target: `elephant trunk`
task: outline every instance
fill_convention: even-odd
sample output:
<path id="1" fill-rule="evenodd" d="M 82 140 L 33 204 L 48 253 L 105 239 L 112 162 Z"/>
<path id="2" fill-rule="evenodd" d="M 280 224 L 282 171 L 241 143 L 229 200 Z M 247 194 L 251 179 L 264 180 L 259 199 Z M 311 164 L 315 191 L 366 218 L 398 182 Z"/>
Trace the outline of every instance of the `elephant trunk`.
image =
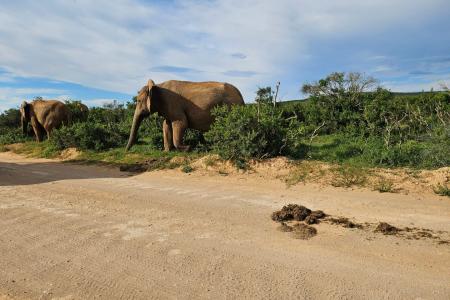
<path id="1" fill-rule="evenodd" d="M 129 138 L 128 143 L 126 147 L 126 151 L 127 151 L 133 146 L 137 139 L 137 133 L 139 129 L 139 127 L 143 118 L 143 116 L 140 112 L 136 110 L 134 116 Z"/>
<path id="2" fill-rule="evenodd" d="M 28 122 L 25 118 L 21 118 L 21 124 L 22 130 L 24 135 L 27 135 L 28 131 Z"/>

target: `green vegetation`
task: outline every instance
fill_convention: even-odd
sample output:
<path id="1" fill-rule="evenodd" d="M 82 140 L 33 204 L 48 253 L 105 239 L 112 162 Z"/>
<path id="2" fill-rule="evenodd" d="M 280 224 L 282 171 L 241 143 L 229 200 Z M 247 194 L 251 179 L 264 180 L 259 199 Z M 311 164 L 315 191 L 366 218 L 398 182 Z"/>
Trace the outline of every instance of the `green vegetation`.
<path id="1" fill-rule="evenodd" d="M 360 186 L 364 186 L 367 180 L 367 171 L 363 168 L 352 165 L 347 164 L 343 164 L 331 169 L 334 174 L 334 178 L 331 184 L 336 187 L 345 187 Z"/>
<path id="2" fill-rule="evenodd" d="M 78 101 L 66 102 L 72 113 L 72 125 L 54 131 L 51 140 L 38 145 L 33 142 L 32 130 L 25 137 L 19 129 L 20 117 L 18 109 L 11 109 L 0 114 L 0 145 L 25 142 L 24 151 L 40 152 L 42 156 L 52 156 L 68 148 L 76 148 L 84 151 L 80 155 L 88 161 L 98 160 L 123 163 L 140 162 L 150 158 L 200 155 L 207 152 L 217 153 L 222 159 L 232 160 L 239 168 L 247 168 L 247 161 L 252 158 L 261 159 L 282 155 L 301 160 L 315 160 L 341 164 L 333 172 L 338 176 L 334 184 L 340 186 L 360 185 L 366 183 L 361 169 L 380 166 L 385 167 L 437 168 L 450 165 L 450 94 L 446 92 L 429 92 L 405 94 L 396 94 L 378 87 L 375 80 L 357 73 L 334 73 L 316 82 L 304 85 L 302 91 L 310 96 L 307 100 L 273 104 L 273 93 L 270 87 L 258 89 L 254 104 L 231 107 L 216 107 L 213 112 L 215 121 L 210 130 L 204 134 L 189 129 L 185 137 L 185 143 L 191 146 L 193 153 L 163 153 L 162 119 L 155 114 L 145 119 L 139 130 L 140 142 L 125 154 L 124 147 L 127 141 L 135 106 L 135 99 L 124 105 L 113 104 L 103 107 L 92 108 L 87 119 L 83 115 Z M 308 174 L 299 172 L 293 181 L 303 181 Z M 377 190 L 391 190 L 387 183 L 382 183 Z"/>
<path id="3" fill-rule="evenodd" d="M 379 181 L 375 184 L 374 189 L 375 190 L 379 191 L 381 193 L 387 193 L 385 192 L 391 193 L 395 192 L 394 185 L 394 183 L 390 180 L 387 179 L 383 177 L 379 179 Z"/>
<path id="4" fill-rule="evenodd" d="M 450 197 L 450 188 L 447 184 L 443 183 L 445 184 L 439 184 L 434 187 L 434 192 L 439 195 L 444 196 Z"/>
<path id="5" fill-rule="evenodd" d="M 18 109 L 10 109 L 0 114 L 0 145 L 4 145 L 23 142 L 31 138 L 22 134 L 22 130 L 20 128 L 21 121 L 20 117 L 20 113 Z"/>
<path id="6" fill-rule="evenodd" d="M 189 173 L 195 170 L 189 165 L 184 165 L 183 167 L 182 165 L 181 171 L 185 173 Z"/>

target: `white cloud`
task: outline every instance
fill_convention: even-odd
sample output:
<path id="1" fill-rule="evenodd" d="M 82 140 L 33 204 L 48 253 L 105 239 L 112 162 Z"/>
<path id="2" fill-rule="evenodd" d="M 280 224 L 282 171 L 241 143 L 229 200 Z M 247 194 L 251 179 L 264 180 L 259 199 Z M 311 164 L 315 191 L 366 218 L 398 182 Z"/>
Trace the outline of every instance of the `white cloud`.
<path id="1" fill-rule="evenodd" d="M 102 107 L 106 105 L 115 103 L 115 102 L 119 104 L 126 104 L 121 102 L 116 100 L 117 99 L 105 98 L 101 98 L 99 99 L 93 99 L 89 101 L 88 105 L 91 106 Z"/>
<path id="2" fill-rule="evenodd" d="M 265 0 L 177 1 L 173 4 L 167 3 L 146 5 L 141 1 L 130 0 L 116 1 L 98 0 L 56 1 L 10 1 L 3 3 L 0 15 L 0 65 L 16 75 L 45 77 L 51 79 L 72 82 L 92 87 L 133 94 L 151 77 L 158 82 L 169 79 L 229 81 L 239 87 L 247 98 L 251 98 L 258 85 L 272 84 L 309 59 L 314 52 L 310 44 L 317 39 L 334 39 L 364 36 L 371 32 L 380 32 L 399 23 L 414 26 L 449 5 L 447 0 L 396 0 L 363 1 L 357 0 L 335 1 L 288 0 L 282 1 Z M 155 72 L 151 70 L 162 66 L 171 66 L 203 71 L 199 72 Z M 293 98 L 298 92 L 298 86 L 287 91 Z"/>
<path id="3" fill-rule="evenodd" d="M 0 112 L 9 108 L 14 107 L 18 107 L 22 101 L 31 99 L 37 96 L 40 96 L 47 99 L 58 99 L 62 96 L 49 96 L 57 94 L 63 95 L 67 91 L 60 89 L 38 88 L 10 88 L 0 87 Z"/>

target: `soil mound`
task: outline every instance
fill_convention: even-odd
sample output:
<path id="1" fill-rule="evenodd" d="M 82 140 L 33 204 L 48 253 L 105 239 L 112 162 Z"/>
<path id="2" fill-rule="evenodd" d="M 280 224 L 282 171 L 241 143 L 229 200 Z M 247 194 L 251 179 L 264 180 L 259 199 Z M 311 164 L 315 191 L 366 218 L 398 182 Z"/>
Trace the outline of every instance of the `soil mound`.
<path id="1" fill-rule="evenodd" d="M 63 160 L 73 160 L 79 157 L 81 153 L 80 151 L 75 148 L 67 148 L 60 153 L 59 158 Z"/>
<path id="2" fill-rule="evenodd" d="M 376 228 L 375 227 L 375 232 L 380 232 L 384 234 L 385 235 L 394 235 L 400 232 L 402 230 L 385 222 L 380 222 Z"/>

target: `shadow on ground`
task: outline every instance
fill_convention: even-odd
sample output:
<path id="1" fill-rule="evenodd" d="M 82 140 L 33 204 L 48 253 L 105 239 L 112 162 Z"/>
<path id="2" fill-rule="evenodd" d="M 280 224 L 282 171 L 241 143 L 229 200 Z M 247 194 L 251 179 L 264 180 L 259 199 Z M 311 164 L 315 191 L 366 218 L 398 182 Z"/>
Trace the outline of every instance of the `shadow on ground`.
<path id="1" fill-rule="evenodd" d="M 0 186 L 28 185 L 58 181 L 62 180 L 77 179 L 108 178 L 114 178 L 129 177 L 131 174 L 115 170 L 91 166 L 72 164 L 67 163 L 49 162 L 26 163 L 8 162 L 0 161 Z"/>

